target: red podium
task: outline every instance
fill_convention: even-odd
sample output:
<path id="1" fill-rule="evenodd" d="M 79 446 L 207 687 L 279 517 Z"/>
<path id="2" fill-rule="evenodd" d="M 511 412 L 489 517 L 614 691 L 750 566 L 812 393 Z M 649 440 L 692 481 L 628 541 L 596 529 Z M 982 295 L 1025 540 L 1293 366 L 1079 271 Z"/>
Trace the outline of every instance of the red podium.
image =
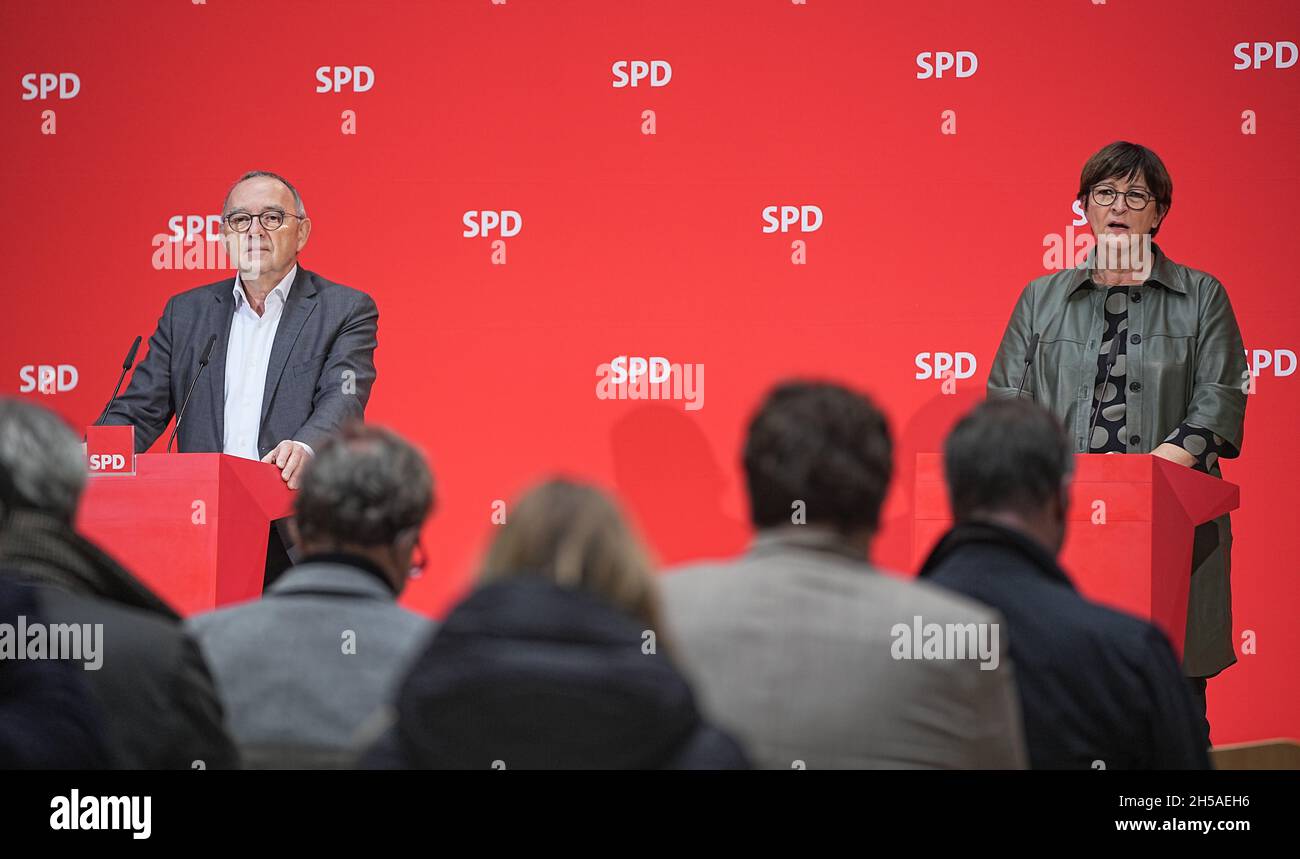
<path id="1" fill-rule="evenodd" d="M 185 616 L 261 595 L 270 522 L 291 514 L 293 496 L 274 465 L 216 453 L 143 454 L 136 457 L 136 474 L 99 476 L 89 480 L 76 523 L 79 531 L 112 555 Z"/>
<path id="2" fill-rule="evenodd" d="M 1148 619 L 1165 631 L 1181 660 L 1185 630 L 1194 527 L 1239 507 L 1240 491 L 1236 485 L 1151 455 L 1076 454 L 1067 537 L 1060 563 L 1083 595 L 1099 602 Z M 913 534 L 913 569 L 919 568 L 929 551 L 951 524 L 940 453 L 917 454 Z"/>

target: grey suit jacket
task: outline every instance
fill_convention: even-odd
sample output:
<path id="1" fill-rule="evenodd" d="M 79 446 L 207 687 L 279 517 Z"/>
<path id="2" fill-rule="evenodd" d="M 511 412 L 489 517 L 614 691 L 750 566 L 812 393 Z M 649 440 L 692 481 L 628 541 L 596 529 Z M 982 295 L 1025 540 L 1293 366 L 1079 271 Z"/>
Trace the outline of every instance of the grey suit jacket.
<path id="1" fill-rule="evenodd" d="M 375 377 L 373 354 L 376 344 L 378 313 L 374 300 L 361 291 L 330 281 L 299 266 L 275 336 L 265 383 L 258 446 L 263 457 L 281 441 L 294 439 L 315 447 L 349 421 L 361 420 Z M 144 452 L 155 442 L 182 403 L 197 370 L 201 353 L 211 335 L 218 337 L 209 363 L 194 389 L 176 440 L 183 452 L 220 452 L 223 448 L 226 350 L 235 308 L 232 277 L 175 295 L 167 303 L 150 342 L 147 356 L 137 367 L 128 386 L 104 419 L 106 424 L 136 426 L 136 452 Z"/>
<path id="2" fill-rule="evenodd" d="M 263 599 L 195 616 L 187 621 L 210 666 L 226 710 L 227 727 L 250 764 L 273 758 L 276 749 L 347 753 L 359 739 L 358 731 L 369 717 L 394 699 L 397 684 L 434 629 L 432 622 L 397 605 L 390 590 L 369 572 L 341 564 L 309 562 L 292 568 L 269 587 Z"/>
<path id="3" fill-rule="evenodd" d="M 931 585 L 884 575 L 830 535 L 810 528 L 759 533 L 747 554 L 733 562 L 699 564 L 666 574 L 661 580 L 669 636 L 708 716 L 743 742 L 757 767 L 849 768 L 1024 768 L 1027 762 L 1020 711 L 1004 631 L 999 634 L 999 668 L 981 671 L 979 661 L 894 659 L 894 627 L 920 616 L 924 623 L 1002 623 L 995 611 Z"/>

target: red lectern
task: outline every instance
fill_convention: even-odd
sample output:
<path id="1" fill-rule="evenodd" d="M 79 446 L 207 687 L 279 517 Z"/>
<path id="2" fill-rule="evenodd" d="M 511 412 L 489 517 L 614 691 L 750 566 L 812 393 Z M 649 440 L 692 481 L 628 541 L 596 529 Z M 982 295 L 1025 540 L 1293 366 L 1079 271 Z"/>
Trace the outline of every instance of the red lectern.
<path id="1" fill-rule="evenodd" d="M 293 496 L 274 465 L 216 453 L 137 455 L 135 475 L 106 475 L 89 480 L 78 516 L 77 529 L 116 558 L 184 616 L 256 597 L 261 594 L 270 522 L 291 514 Z"/>
<path id="2" fill-rule="evenodd" d="M 1239 507 L 1239 486 L 1151 455 L 1113 455 L 1089 454 L 1076 456 L 1068 530 L 1061 564 L 1082 594 L 1096 601 L 1147 618 L 1165 631 L 1181 660 L 1185 630 L 1194 527 Z M 951 525 L 940 453 L 917 454 L 913 540 L 913 569 L 919 568 L 938 539 Z"/>

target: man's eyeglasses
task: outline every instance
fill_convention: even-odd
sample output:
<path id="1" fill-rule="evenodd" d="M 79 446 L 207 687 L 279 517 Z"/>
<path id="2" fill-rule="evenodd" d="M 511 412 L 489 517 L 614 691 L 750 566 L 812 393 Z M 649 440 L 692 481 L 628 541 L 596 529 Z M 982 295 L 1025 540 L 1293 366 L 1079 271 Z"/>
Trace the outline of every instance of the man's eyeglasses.
<path id="1" fill-rule="evenodd" d="M 1123 194 L 1127 208 L 1138 212 L 1143 209 L 1155 198 L 1151 195 L 1138 190 L 1129 190 Z M 1107 207 L 1113 204 L 1119 194 L 1117 190 L 1108 186 L 1101 185 L 1093 188 L 1092 193 L 1092 199 L 1098 206 Z"/>
<path id="2" fill-rule="evenodd" d="M 295 214 L 283 212 L 276 210 L 268 210 L 255 215 L 242 212 L 224 216 L 223 221 L 233 232 L 242 233 L 249 231 L 254 218 L 259 220 L 263 228 L 268 231 L 274 231 L 282 227 L 286 217 L 302 217 Z"/>

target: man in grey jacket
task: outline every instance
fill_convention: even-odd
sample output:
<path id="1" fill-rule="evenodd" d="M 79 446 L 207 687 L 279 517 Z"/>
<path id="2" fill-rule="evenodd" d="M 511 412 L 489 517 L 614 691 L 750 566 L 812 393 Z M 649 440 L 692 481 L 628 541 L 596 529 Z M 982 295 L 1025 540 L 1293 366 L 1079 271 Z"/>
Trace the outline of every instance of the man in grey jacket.
<path id="1" fill-rule="evenodd" d="M 374 301 L 363 292 L 330 281 L 299 266 L 298 257 L 312 230 L 300 193 L 283 177 L 264 171 L 250 171 L 233 184 L 223 204 L 222 233 L 237 276 L 175 295 L 168 301 L 149 344 L 148 353 L 134 373 L 130 384 L 103 417 L 106 424 L 135 426 L 137 452 L 144 452 L 154 443 L 183 404 L 186 410 L 176 434 L 179 451 L 218 452 L 275 463 L 291 488 L 297 488 L 300 469 L 317 446 L 347 423 L 361 421 L 373 382 L 378 312 Z M 199 374 L 205 352 L 211 363 Z"/>
<path id="2" fill-rule="evenodd" d="M 1027 764 L 1018 700 L 1000 616 L 986 607 L 929 585 L 886 574 L 868 563 L 868 549 L 892 473 L 892 445 L 884 416 L 865 398 L 839 385 L 795 382 L 774 389 L 750 424 L 743 456 L 753 521 L 758 533 L 746 555 L 733 561 L 704 563 L 672 572 L 662 579 L 668 630 L 707 714 L 742 740 L 756 765 L 768 768 L 1019 768 Z"/>
<path id="3" fill-rule="evenodd" d="M 134 425 L 136 452 L 148 451 L 175 415 L 179 422 L 173 431 L 178 451 L 215 452 L 274 463 L 291 489 L 297 489 L 304 464 L 323 441 L 349 423 L 361 422 L 376 375 L 373 356 L 377 343 L 378 309 L 368 294 L 331 281 L 298 265 L 298 257 L 308 240 L 312 225 L 299 192 L 285 177 L 259 169 L 242 175 L 228 191 L 222 207 L 222 235 L 237 276 L 174 295 L 166 304 L 148 348 L 129 385 L 101 419 L 107 425 Z M 268 548 L 266 579 L 269 585 L 299 555 L 287 520 L 277 520 Z"/>
<path id="4" fill-rule="evenodd" d="M 420 452 L 387 430 L 357 426 L 324 443 L 305 471 L 294 511 L 304 558 L 267 589 L 263 599 L 193 617 L 188 621 L 212 667 L 226 709 L 229 725 L 248 767 L 337 767 L 351 764 L 351 751 L 367 718 L 394 696 L 395 685 L 433 629 L 431 622 L 395 604 L 410 575 L 424 566 L 418 536 L 433 505 L 433 479 Z"/>

